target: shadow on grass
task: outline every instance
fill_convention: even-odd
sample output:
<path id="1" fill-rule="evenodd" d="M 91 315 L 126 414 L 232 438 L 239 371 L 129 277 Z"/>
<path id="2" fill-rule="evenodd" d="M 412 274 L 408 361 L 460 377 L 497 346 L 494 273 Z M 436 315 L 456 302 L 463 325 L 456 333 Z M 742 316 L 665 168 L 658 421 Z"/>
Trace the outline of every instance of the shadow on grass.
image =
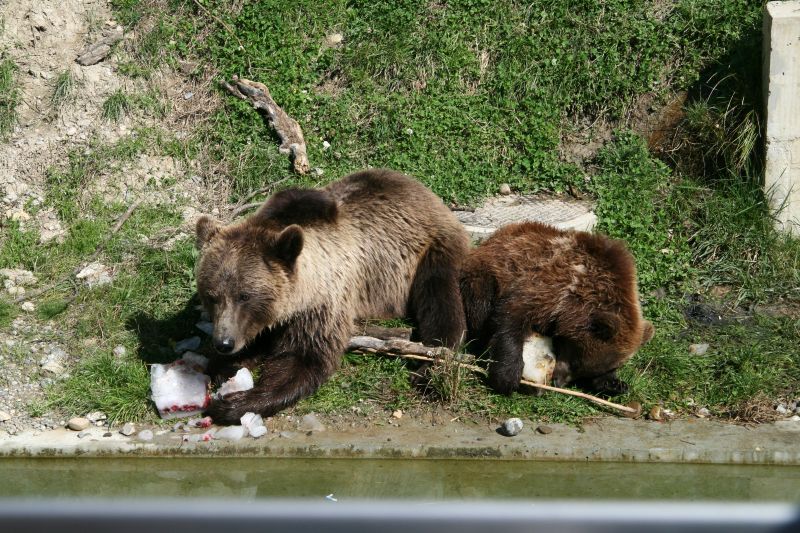
<path id="1" fill-rule="evenodd" d="M 162 363 L 167 363 L 176 359 L 177 355 L 173 349 L 176 342 L 190 337 L 197 336 L 201 338 L 202 342 L 200 349 L 194 351 L 205 354 L 209 346 L 208 338 L 194 326 L 200 319 L 200 311 L 196 309 L 199 301 L 195 293 L 177 313 L 158 318 L 146 313 L 138 313 L 127 320 L 125 325 L 126 329 L 135 333 L 139 339 L 137 357 L 147 364 Z"/>

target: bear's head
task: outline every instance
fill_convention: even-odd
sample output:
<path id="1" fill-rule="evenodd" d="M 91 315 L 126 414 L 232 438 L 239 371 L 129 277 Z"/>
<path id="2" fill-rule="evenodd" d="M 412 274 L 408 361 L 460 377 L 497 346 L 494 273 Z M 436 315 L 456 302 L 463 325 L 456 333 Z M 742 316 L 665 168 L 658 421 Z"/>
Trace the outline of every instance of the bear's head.
<path id="1" fill-rule="evenodd" d="M 557 361 L 553 376 L 554 384 L 559 387 L 575 382 L 587 384 L 592 388 L 600 390 L 610 388 L 603 385 L 607 380 L 613 378 L 615 370 L 631 358 L 636 351 L 654 336 L 654 328 L 652 323 L 638 316 L 628 324 L 619 314 L 598 312 L 591 316 L 587 325 L 588 334 L 577 338 L 553 337 L 554 350 L 557 355 Z"/>
<path id="2" fill-rule="evenodd" d="M 227 226 L 205 216 L 199 219 L 196 226 L 197 246 L 201 252 L 196 273 L 198 294 L 214 325 L 213 342 L 217 351 L 223 354 L 236 354 L 264 330 L 281 323 L 294 312 L 291 296 L 296 282 L 297 260 L 303 248 L 304 239 L 302 227 L 294 224 L 279 228 L 251 221 Z"/>

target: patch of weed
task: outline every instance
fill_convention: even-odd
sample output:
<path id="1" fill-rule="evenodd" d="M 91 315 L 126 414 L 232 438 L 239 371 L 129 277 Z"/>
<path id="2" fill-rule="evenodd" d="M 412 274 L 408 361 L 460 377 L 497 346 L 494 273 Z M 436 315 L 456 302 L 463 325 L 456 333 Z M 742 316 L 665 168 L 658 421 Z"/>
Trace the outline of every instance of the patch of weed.
<path id="1" fill-rule="evenodd" d="M 9 326 L 18 313 L 17 306 L 12 303 L 14 302 L 9 302 L 2 298 L 0 298 L 0 328 L 4 328 Z"/>
<path id="2" fill-rule="evenodd" d="M 133 106 L 131 98 L 129 94 L 119 88 L 109 96 L 104 102 L 102 106 L 102 117 L 109 121 L 117 122 L 130 111 Z"/>
<path id="3" fill-rule="evenodd" d="M 20 100 L 18 83 L 15 77 L 17 69 L 16 64 L 10 59 L 4 57 L 4 54 L 0 54 L 0 139 L 4 138 L 11 132 L 16 121 L 16 108 Z"/>
<path id="4" fill-rule="evenodd" d="M 52 298 L 39 303 L 36 310 L 38 318 L 45 320 L 51 319 L 67 310 L 69 302 L 60 298 Z"/>
<path id="5" fill-rule="evenodd" d="M 153 411 L 148 401 L 150 380 L 147 368 L 141 361 L 116 359 L 112 354 L 105 351 L 100 351 L 82 359 L 69 377 L 50 392 L 48 402 L 68 411 L 81 413 L 99 409 L 107 414 L 110 423 L 154 418 Z"/>
<path id="6" fill-rule="evenodd" d="M 51 98 L 51 104 L 54 109 L 59 110 L 62 106 L 70 101 L 74 98 L 74 92 L 77 82 L 70 70 L 68 69 L 59 74 L 55 81 Z"/>

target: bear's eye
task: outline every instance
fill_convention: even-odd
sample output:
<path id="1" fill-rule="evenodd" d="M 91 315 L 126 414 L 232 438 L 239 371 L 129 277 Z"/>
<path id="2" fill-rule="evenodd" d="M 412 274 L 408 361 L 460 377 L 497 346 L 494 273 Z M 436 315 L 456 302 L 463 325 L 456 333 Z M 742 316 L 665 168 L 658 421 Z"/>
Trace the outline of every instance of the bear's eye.
<path id="1" fill-rule="evenodd" d="M 239 296 L 239 301 L 241 302 L 245 302 L 249 300 L 250 299 L 250 295 L 246 293 L 240 293 Z"/>

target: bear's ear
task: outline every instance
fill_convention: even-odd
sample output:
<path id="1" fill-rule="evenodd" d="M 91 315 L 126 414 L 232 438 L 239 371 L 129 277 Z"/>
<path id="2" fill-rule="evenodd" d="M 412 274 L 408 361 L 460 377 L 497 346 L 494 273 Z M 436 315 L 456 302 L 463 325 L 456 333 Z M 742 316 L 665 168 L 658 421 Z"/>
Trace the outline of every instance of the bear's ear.
<path id="1" fill-rule="evenodd" d="M 645 320 L 643 325 L 641 345 L 643 345 L 650 341 L 654 335 L 654 327 L 650 321 Z"/>
<path id="2" fill-rule="evenodd" d="M 208 216 L 203 215 L 196 221 L 196 247 L 201 250 L 219 231 L 222 227 L 222 224 L 218 221 Z"/>
<path id="3" fill-rule="evenodd" d="M 618 332 L 620 327 L 618 317 L 612 313 L 602 312 L 597 312 L 591 316 L 589 324 L 589 329 L 593 336 L 602 341 L 610 341 Z"/>
<path id="4" fill-rule="evenodd" d="M 285 264 L 289 269 L 293 268 L 297 258 L 302 250 L 304 242 L 304 238 L 302 228 L 297 225 L 290 225 L 279 234 L 271 251 L 271 255 Z"/>

